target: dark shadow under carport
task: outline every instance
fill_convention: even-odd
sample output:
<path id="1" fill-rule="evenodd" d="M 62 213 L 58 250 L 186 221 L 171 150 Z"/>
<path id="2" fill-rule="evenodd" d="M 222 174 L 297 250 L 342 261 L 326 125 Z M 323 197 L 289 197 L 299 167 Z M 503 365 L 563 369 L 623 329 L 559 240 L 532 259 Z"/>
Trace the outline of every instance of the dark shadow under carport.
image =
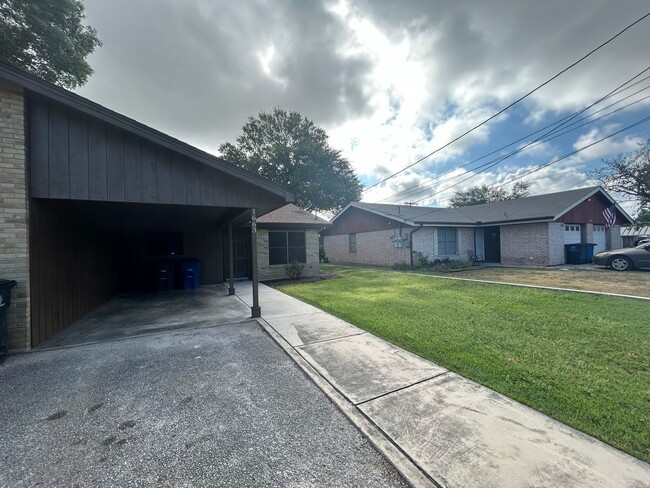
<path id="1" fill-rule="evenodd" d="M 168 330 L 209 326 L 222 324 L 242 322 L 250 320 L 250 308 L 235 296 L 228 296 L 228 289 L 221 285 L 209 285 L 191 290 L 180 290 L 156 293 L 125 294 L 117 296 L 39 345 L 36 349 L 46 349 L 58 347 L 108 341 Z"/>

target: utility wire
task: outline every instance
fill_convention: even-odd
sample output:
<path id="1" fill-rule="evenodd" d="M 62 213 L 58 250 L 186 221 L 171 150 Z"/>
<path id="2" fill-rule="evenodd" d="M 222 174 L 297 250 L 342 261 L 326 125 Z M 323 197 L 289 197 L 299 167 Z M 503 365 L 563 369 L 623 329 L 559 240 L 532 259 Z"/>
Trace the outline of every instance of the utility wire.
<path id="1" fill-rule="evenodd" d="M 463 168 L 514 144 L 521 141 L 534 134 L 554 125 L 559 122 L 564 122 L 545 134 L 519 148 L 504 155 L 500 156 L 474 168 L 471 171 L 482 170 L 473 174 L 475 175 L 479 174 L 508 158 L 525 150 L 561 136 L 614 114 L 631 106 L 646 100 L 649 96 L 644 97 L 582 124 L 578 125 L 581 121 L 586 120 L 603 111 L 650 88 L 650 85 L 639 90 L 568 125 L 567 129 L 551 137 L 547 137 L 577 114 L 582 113 L 610 96 L 620 93 L 622 90 L 616 93 L 610 93 L 587 107 L 526 136 L 471 161 L 465 164 L 441 174 L 439 178 L 451 173 L 457 169 Z M 417 193 L 452 180 L 462 175 L 455 175 L 442 180 L 429 179 L 430 184 L 424 186 L 422 182 L 401 191 L 393 195 L 386 197 L 378 202 L 396 198 L 400 199 L 407 195 Z"/>
<path id="2" fill-rule="evenodd" d="M 529 171 L 498 186 L 498 187 L 506 185 L 518 180 L 542 169 L 557 163 L 585 150 L 618 134 L 642 124 L 650 120 L 650 116 L 648 116 L 631 124 L 587 145 L 581 147 L 556 159 L 554 159 Z M 408 218 L 413 221 L 417 218 L 427 214 L 436 209 L 434 208 L 429 208 L 424 212 Z M 418 200 L 415 202 L 419 202 L 447 190 L 448 188 Z"/>
<path id="3" fill-rule="evenodd" d="M 396 176 L 442 150 L 489 122 L 551 82 L 584 60 L 603 47 L 608 44 L 638 23 L 650 16 L 649 12 L 629 25 L 607 40 L 555 75 L 522 96 L 480 123 L 456 137 L 447 143 L 405 167 L 363 190 L 365 192 Z"/>

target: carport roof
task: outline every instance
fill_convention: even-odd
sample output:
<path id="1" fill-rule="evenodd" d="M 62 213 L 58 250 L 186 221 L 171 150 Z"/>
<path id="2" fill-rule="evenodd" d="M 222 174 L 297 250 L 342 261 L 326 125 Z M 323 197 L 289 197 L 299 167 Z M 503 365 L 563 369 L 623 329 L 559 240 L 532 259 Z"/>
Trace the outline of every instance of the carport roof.
<path id="1" fill-rule="evenodd" d="M 570 210 L 595 194 L 600 193 L 614 205 L 615 201 L 600 185 L 561 192 L 540 195 L 504 201 L 458 208 L 439 208 L 357 202 L 353 202 L 341 212 L 334 217 L 333 221 L 340 217 L 348 208 L 354 207 L 380 215 L 410 225 L 465 225 L 469 226 L 542 221 L 554 221 Z M 631 222 L 631 217 L 616 204 L 616 208 Z"/>
<path id="2" fill-rule="evenodd" d="M 230 163 L 223 159 L 208 153 L 114 111 L 58 86 L 44 80 L 4 62 L 0 61 L 0 77 L 16 84 L 29 91 L 40 95 L 103 121 L 135 135 L 172 150 L 199 162 L 285 198 L 288 203 L 294 200 L 293 194 L 285 188 Z"/>

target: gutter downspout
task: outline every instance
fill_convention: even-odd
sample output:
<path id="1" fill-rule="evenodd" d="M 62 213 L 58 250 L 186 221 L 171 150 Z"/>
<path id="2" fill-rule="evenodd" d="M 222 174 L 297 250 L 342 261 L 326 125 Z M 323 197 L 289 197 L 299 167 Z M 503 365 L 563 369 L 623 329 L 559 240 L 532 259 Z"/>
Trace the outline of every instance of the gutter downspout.
<path id="1" fill-rule="evenodd" d="M 424 227 L 421 223 L 420 226 L 416 229 L 411 232 L 409 237 L 410 241 L 410 263 L 412 269 L 413 267 L 413 235 Z"/>

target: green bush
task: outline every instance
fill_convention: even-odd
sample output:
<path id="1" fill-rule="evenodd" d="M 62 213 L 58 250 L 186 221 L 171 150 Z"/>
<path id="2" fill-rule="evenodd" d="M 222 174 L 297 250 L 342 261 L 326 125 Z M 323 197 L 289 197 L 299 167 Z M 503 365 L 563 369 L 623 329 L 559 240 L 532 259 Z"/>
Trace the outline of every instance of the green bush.
<path id="1" fill-rule="evenodd" d="M 410 270 L 411 268 L 410 264 L 409 264 L 405 262 L 399 262 L 392 265 L 392 269 L 395 270 L 401 271 Z"/>
<path id="2" fill-rule="evenodd" d="M 290 279 L 296 279 L 300 277 L 304 268 L 304 264 L 297 261 L 293 261 L 285 266 L 285 270 L 287 275 Z"/>
<path id="3" fill-rule="evenodd" d="M 322 246 L 319 246 L 319 262 L 322 263 L 329 263 L 329 260 L 326 255 L 324 246 L 320 245 Z"/>

